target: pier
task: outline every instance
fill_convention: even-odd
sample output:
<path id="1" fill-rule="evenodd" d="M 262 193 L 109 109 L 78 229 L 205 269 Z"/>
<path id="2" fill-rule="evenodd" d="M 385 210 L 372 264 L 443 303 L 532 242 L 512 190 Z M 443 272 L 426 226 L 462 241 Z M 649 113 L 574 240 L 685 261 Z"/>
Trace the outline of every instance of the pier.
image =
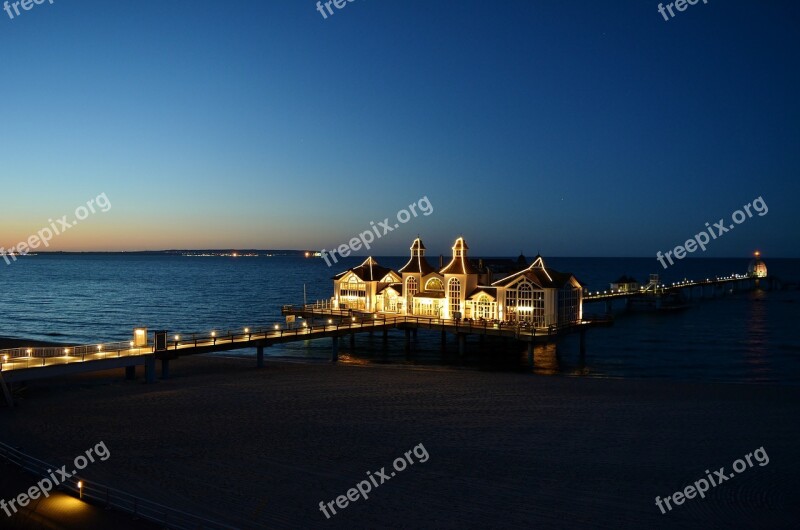
<path id="1" fill-rule="evenodd" d="M 276 325 L 237 331 L 198 333 L 187 335 L 169 334 L 165 331 L 153 331 L 153 341 L 148 338 L 139 345 L 134 341 L 64 347 L 19 348 L 0 351 L 0 385 L 7 403 L 13 405 L 10 389 L 11 384 L 55 377 L 124 368 L 127 379 L 134 379 L 137 366 L 143 366 L 146 383 L 154 383 L 157 377 L 157 363 L 161 364 L 161 378 L 169 377 L 170 362 L 184 356 L 256 348 L 256 367 L 264 367 L 264 349 L 275 344 L 310 340 L 331 339 L 331 361 L 337 362 L 340 340 L 348 336 L 352 345 L 356 334 L 380 331 L 386 338 L 389 329 L 400 329 L 405 332 L 407 348 L 411 349 L 411 341 L 419 329 L 438 331 L 444 335 L 449 333 L 457 337 L 459 352 L 463 355 L 467 336 L 474 335 L 510 338 L 528 344 L 529 361 L 533 363 L 533 348 L 535 344 L 549 342 L 569 333 L 581 333 L 581 351 L 585 353 L 585 332 L 589 327 L 611 325 L 611 320 L 600 316 L 584 320 L 579 323 L 542 329 L 505 323 L 473 322 L 414 316 L 400 316 L 359 314 L 353 311 L 322 308 L 322 304 L 311 304 L 303 306 L 283 306 L 282 314 L 303 319 L 302 323 L 291 327 Z M 141 337 L 141 330 L 135 330 L 134 337 Z"/>
<path id="2" fill-rule="evenodd" d="M 645 304 L 656 308 L 660 301 L 669 297 L 678 295 L 687 300 L 691 300 L 695 297 L 704 298 L 708 297 L 712 298 L 730 291 L 745 291 L 760 288 L 771 290 L 781 286 L 780 280 L 773 276 L 759 277 L 742 274 L 733 274 L 729 276 L 709 278 L 701 280 L 686 280 L 672 283 L 668 285 L 660 283 L 657 275 L 651 275 L 650 283 L 635 290 L 608 290 L 584 293 L 583 304 L 605 302 L 606 306 L 606 314 L 611 314 L 614 300 L 625 300 L 629 308 L 633 303 Z"/>

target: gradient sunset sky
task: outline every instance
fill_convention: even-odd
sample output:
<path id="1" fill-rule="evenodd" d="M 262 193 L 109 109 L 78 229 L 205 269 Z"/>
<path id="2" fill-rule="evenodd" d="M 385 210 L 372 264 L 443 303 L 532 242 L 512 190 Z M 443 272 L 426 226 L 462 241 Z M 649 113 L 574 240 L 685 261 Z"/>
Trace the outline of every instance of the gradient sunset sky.
<path id="1" fill-rule="evenodd" d="M 653 256 L 683 243 L 699 231 L 761 196 L 770 213 L 752 218 L 711 244 L 703 257 L 747 255 L 757 246 L 769 256 L 800 257 L 800 124 L 800 3 L 788 1 L 709 0 L 664 21 L 654 1 L 402 1 L 356 0 L 324 20 L 312 0 L 183 1 L 57 1 L 36 6 L 12 20 L 0 10 L 2 97 L 0 104 L 1 246 L 8 248 L 103 192 L 113 204 L 109 212 L 95 214 L 53 241 L 53 250 L 138 250 L 208 248 L 333 248 L 426 195 L 435 213 L 412 220 L 376 243 L 374 255 L 403 254 L 418 233 L 429 247 L 443 254 L 459 234 L 480 255 L 621 256 Z"/>

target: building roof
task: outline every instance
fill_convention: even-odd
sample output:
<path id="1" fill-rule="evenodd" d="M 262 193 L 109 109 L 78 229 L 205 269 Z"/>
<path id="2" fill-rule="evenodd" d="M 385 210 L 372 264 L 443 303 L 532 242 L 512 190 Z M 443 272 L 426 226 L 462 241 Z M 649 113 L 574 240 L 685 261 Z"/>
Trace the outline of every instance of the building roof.
<path id="1" fill-rule="evenodd" d="M 449 264 L 444 267 L 440 272 L 440 274 L 475 274 L 479 273 L 478 269 L 467 259 L 463 257 L 456 258 L 454 257 Z"/>
<path id="2" fill-rule="evenodd" d="M 462 237 L 459 237 L 452 248 L 453 252 L 453 257 L 450 263 L 443 268 L 439 273 L 443 275 L 446 274 L 478 274 L 479 272 L 477 268 L 466 258 L 466 251 L 469 248 Z M 457 251 L 461 251 L 459 255 L 457 255 Z"/>
<path id="3" fill-rule="evenodd" d="M 410 260 L 399 270 L 399 274 L 408 273 L 414 274 L 418 273 L 424 276 L 436 271 L 427 261 L 424 256 L 425 247 L 420 238 L 418 236 L 412 243 L 410 248 L 411 254 Z"/>
<path id="4" fill-rule="evenodd" d="M 412 256 L 408 262 L 398 271 L 400 274 L 407 273 L 419 273 L 424 276 L 436 271 L 427 261 L 425 257 L 421 255 Z"/>
<path id="5" fill-rule="evenodd" d="M 546 266 L 542 257 L 538 256 L 528 268 L 492 283 L 492 285 L 501 287 L 509 285 L 515 281 L 522 275 L 540 288 L 560 288 L 569 283 L 571 279 L 575 279 L 575 281 L 582 285 L 571 273 L 562 273 Z"/>
<path id="6" fill-rule="evenodd" d="M 470 293 L 467 298 L 472 298 L 476 297 L 481 294 L 486 294 L 496 300 L 497 298 L 497 288 L 493 287 L 479 286 Z"/>
<path id="7" fill-rule="evenodd" d="M 338 274 L 332 278 L 336 280 L 340 279 L 349 273 L 353 273 L 363 281 L 367 282 L 372 281 L 379 281 L 384 278 L 387 274 L 395 272 L 392 269 L 380 266 L 376 260 L 370 256 L 360 265 Z"/>
<path id="8" fill-rule="evenodd" d="M 383 294 L 387 289 L 392 289 L 402 296 L 402 290 L 403 288 L 402 283 L 391 283 L 393 284 L 388 284 L 382 287 L 376 291 L 376 295 Z"/>

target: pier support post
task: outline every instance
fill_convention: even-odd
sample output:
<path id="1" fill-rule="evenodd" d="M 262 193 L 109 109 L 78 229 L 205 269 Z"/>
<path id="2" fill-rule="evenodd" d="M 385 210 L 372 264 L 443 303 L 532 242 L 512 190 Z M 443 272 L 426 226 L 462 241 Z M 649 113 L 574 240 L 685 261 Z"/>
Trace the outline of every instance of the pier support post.
<path id="1" fill-rule="evenodd" d="M 447 338 L 447 334 L 445 330 L 441 330 L 441 352 L 444 353 L 446 352 Z"/>
<path id="2" fill-rule="evenodd" d="M 458 339 L 458 348 L 459 356 L 462 357 L 465 355 L 466 343 L 466 334 L 460 333 L 457 335 Z"/>
<path id="3" fill-rule="evenodd" d="M 528 364 L 530 369 L 533 369 L 535 365 L 534 360 L 535 362 L 534 351 L 534 345 L 535 347 L 533 340 L 532 340 L 527 343 Z"/>
<path id="4" fill-rule="evenodd" d="M 339 339 L 338 335 L 331 338 L 333 339 L 332 340 L 331 362 L 338 362 Z"/>
<path id="5" fill-rule="evenodd" d="M 151 355 L 145 358 L 145 383 L 150 384 L 155 383 L 156 377 L 156 361 L 154 355 Z"/>
<path id="6" fill-rule="evenodd" d="M 407 328 L 403 331 L 405 331 L 405 349 L 406 353 L 410 352 L 411 348 L 411 330 Z"/>
<path id="7" fill-rule="evenodd" d="M 261 343 L 257 347 L 257 368 L 263 368 L 264 362 L 264 347 Z"/>
<path id="8" fill-rule="evenodd" d="M 355 333 L 351 333 L 350 336 L 350 344 L 351 354 L 355 349 Z"/>
<path id="9" fill-rule="evenodd" d="M 1 372 L 0 375 L 0 385 L 2 389 L 4 396 L 9 408 L 13 408 L 14 404 L 11 390 L 9 385 L 5 382 Z"/>
<path id="10" fill-rule="evenodd" d="M 125 379 L 130 381 L 131 380 L 135 380 L 136 372 L 136 366 L 129 366 L 125 368 Z"/>
<path id="11" fill-rule="evenodd" d="M 170 361 L 167 359 L 162 359 L 161 362 L 161 379 L 168 379 L 169 377 L 169 365 Z"/>
<path id="12" fill-rule="evenodd" d="M 612 300 L 606 300 L 605 304 L 606 306 L 606 314 L 611 314 L 612 312 L 613 303 Z"/>
<path id="13" fill-rule="evenodd" d="M 388 342 L 388 329 L 385 328 L 383 331 L 383 341 L 384 343 Z"/>

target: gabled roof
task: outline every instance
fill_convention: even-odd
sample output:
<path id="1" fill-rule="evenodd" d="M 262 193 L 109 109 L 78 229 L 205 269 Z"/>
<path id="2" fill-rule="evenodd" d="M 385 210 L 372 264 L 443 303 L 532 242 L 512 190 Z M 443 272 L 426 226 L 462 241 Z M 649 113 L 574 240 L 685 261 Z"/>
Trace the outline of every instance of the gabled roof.
<path id="1" fill-rule="evenodd" d="M 383 293 L 387 290 L 389 289 L 393 289 L 395 291 L 400 295 L 402 295 L 402 283 L 391 283 L 393 284 L 388 284 L 384 286 L 376 291 L 376 295 L 382 294 Z"/>
<path id="2" fill-rule="evenodd" d="M 515 282 L 521 277 L 528 279 L 537 286 L 541 288 L 560 288 L 566 285 L 573 279 L 581 285 L 583 285 L 570 273 L 562 273 L 550 268 L 546 267 L 542 256 L 537 256 L 533 263 L 527 268 L 517 273 L 511 275 L 492 283 L 493 286 L 505 287 Z"/>
<path id="3" fill-rule="evenodd" d="M 352 273 L 359 277 L 363 281 L 367 282 L 374 281 L 379 281 L 384 278 L 387 274 L 394 272 L 392 269 L 380 266 L 375 259 L 370 256 L 360 265 L 338 274 L 332 278 L 338 280 L 350 273 Z"/>
<path id="4" fill-rule="evenodd" d="M 470 293 L 467 297 L 471 299 L 476 297 L 482 294 L 486 294 L 496 301 L 497 297 L 497 288 L 493 287 L 489 287 L 479 286 Z"/>

